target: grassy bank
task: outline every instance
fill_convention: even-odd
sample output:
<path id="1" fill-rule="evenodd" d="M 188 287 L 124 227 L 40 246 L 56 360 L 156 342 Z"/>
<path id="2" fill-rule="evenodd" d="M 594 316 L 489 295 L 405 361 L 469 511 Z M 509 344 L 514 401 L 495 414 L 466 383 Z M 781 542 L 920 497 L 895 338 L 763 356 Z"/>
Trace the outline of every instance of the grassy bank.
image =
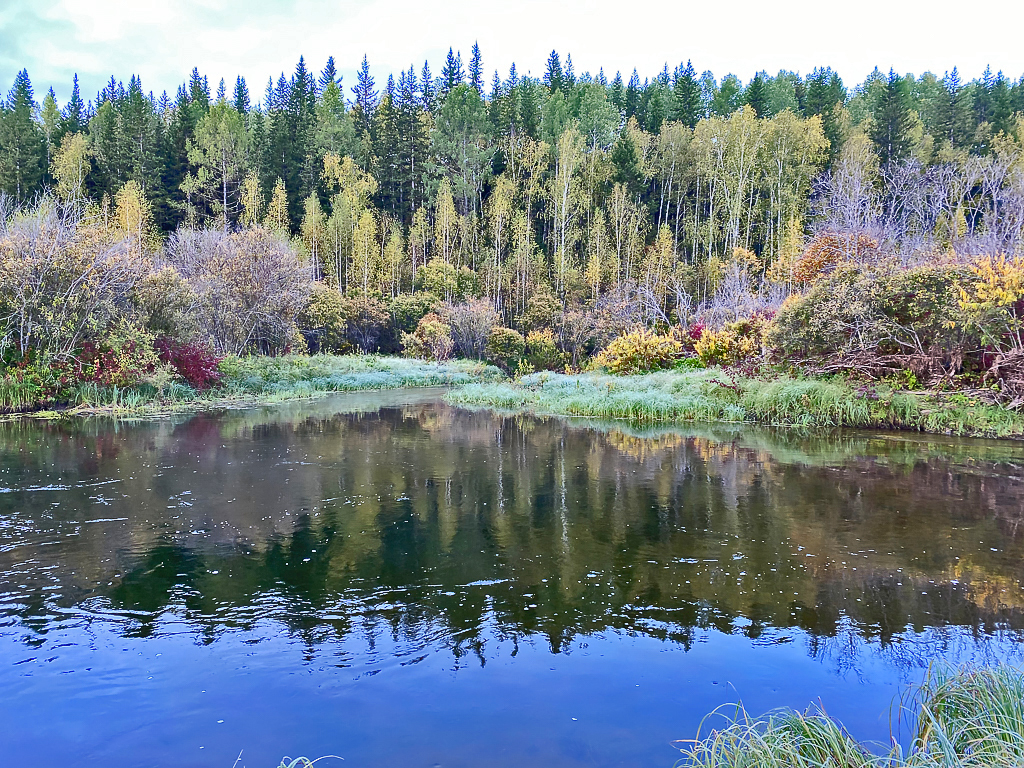
<path id="1" fill-rule="evenodd" d="M 963 436 L 1015 437 L 1024 435 L 1024 416 L 1001 407 L 987 405 L 962 394 L 941 394 L 896 391 L 882 384 L 857 385 L 841 379 L 825 380 L 782 377 L 769 380 L 739 377 L 717 368 L 699 370 L 671 371 L 631 376 L 593 374 L 565 375 L 546 373 L 532 374 L 510 383 L 477 382 L 457 389 L 446 396 L 452 404 L 583 417 L 627 419 L 639 422 L 752 422 L 764 424 L 833 427 L 904 429 Z"/>
<path id="2" fill-rule="evenodd" d="M 363 355 L 320 355 L 308 356 L 291 355 L 276 357 L 261 356 L 228 358 L 219 365 L 223 378 L 218 386 L 201 392 L 177 381 L 159 387 L 148 383 L 123 388 L 103 387 L 90 383 L 77 385 L 69 399 L 52 410 L 39 413 L 93 413 L 142 414 L 226 406 L 277 402 L 332 393 L 401 388 L 461 385 L 500 379 L 499 369 L 478 362 L 461 360 L 439 363 L 404 358 Z M 14 410 L 19 403 L 9 396 L 11 402 L 0 404 Z"/>
<path id="3" fill-rule="evenodd" d="M 898 745 L 864 745 L 854 740 L 842 726 L 817 709 L 804 713 L 786 712 L 750 719 L 740 707 L 717 711 L 706 719 L 698 738 L 680 743 L 685 757 L 677 764 L 689 768 L 917 768 L 1005 768 L 1024 765 L 1024 676 L 1015 668 L 1004 666 L 996 668 L 932 673 L 896 713 L 897 718 L 909 718 L 912 738 L 906 750 Z"/>

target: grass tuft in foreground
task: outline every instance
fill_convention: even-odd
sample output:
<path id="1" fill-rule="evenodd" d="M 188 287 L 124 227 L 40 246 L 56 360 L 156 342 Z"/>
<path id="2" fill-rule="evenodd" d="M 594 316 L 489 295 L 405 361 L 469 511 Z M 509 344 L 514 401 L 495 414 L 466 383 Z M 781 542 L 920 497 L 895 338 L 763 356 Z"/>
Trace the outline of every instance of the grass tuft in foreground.
<path id="1" fill-rule="evenodd" d="M 681 743 L 684 757 L 676 766 L 692 768 L 1016 768 L 1024 764 L 1024 674 L 1014 667 L 1002 666 L 991 668 L 932 672 L 910 699 L 916 703 L 914 738 L 906 755 L 899 745 L 874 751 L 854 740 L 841 725 L 816 708 L 804 713 L 788 711 L 751 719 L 739 705 L 731 718 L 721 708 L 707 717 L 703 725 L 725 716 L 725 725 Z"/>
<path id="2" fill-rule="evenodd" d="M 565 375 L 546 373 L 529 375 L 511 383 L 473 383 L 449 393 L 448 399 L 452 404 L 595 418 L 626 419 L 641 422 L 753 422 L 765 424 L 828 427 L 907 429 L 943 434 L 1003 437 L 1024 435 L 1024 415 L 1001 407 L 981 404 L 962 395 L 942 396 L 893 390 L 883 385 L 856 386 L 845 380 L 820 380 L 782 376 L 771 381 L 739 377 L 717 368 L 660 372 L 630 376 L 595 374 Z"/>

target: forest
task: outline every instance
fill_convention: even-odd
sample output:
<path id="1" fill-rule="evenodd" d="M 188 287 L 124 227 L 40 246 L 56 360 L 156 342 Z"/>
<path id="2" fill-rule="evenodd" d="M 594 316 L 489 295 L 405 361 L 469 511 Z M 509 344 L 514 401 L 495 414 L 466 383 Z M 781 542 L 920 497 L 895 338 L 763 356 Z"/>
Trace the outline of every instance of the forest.
<path id="1" fill-rule="evenodd" d="M 816 376 L 842 375 L 887 382 L 898 388 L 966 389 L 990 402 L 1024 404 L 1024 259 L 1024 82 L 990 72 L 964 83 L 955 68 L 941 76 L 874 72 L 848 88 L 835 71 L 756 73 L 747 83 L 682 64 L 650 78 L 574 71 L 571 57 L 551 52 L 542 78 L 495 72 L 488 85 L 481 51 L 475 44 L 467 63 L 451 49 L 436 78 L 427 62 L 377 83 L 364 56 L 354 85 L 343 85 L 332 57 L 317 76 L 301 57 L 292 75 L 269 79 L 259 99 L 242 77 L 214 87 L 195 69 L 174 95 L 146 92 L 138 77 L 111 81 L 87 102 L 76 79 L 68 103 L 59 105 L 51 87 L 39 101 L 26 70 L 19 72 L 0 112 L 0 344 L 4 409 L 69 398 L 80 383 L 123 386 L 165 375 L 199 388 L 217 382 L 217 362 L 227 355 L 357 351 L 395 353 L 431 359 L 485 358 L 511 373 L 598 368 L 620 374 L 683 366 L 765 367 Z"/>

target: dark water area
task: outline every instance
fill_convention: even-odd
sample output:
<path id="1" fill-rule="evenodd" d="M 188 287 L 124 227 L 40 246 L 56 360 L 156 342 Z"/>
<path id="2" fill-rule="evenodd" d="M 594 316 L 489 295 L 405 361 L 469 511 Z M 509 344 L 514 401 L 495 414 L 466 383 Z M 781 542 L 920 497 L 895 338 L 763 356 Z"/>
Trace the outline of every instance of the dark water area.
<path id="1" fill-rule="evenodd" d="M 710 709 L 740 699 L 752 713 L 819 702 L 861 739 L 889 740 L 891 706 L 934 662 L 1020 662 L 1024 624 L 1024 444 L 867 433 L 814 434 L 721 426 L 656 430 L 459 410 L 442 403 L 438 392 L 391 392 L 156 420 L 0 423 L 0 766 L 224 766 L 276 766 L 282 756 L 338 754 L 347 766 L 671 766 L 679 756 L 671 742 L 692 737 Z"/>

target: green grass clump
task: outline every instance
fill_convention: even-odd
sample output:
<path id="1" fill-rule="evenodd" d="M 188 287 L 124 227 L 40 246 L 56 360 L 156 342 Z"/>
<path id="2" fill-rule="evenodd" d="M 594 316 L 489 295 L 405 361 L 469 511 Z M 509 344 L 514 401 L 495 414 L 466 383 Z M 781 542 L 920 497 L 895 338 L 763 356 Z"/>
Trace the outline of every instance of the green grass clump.
<path id="1" fill-rule="evenodd" d="M 42 390 L 39 385 L 28 379 L 18 380 L 11 376 L 0 376 L 0 412 L 9 411 L 17 411 L 33 407 L 42 399 Z"/>
<path id="2" fill-rule="evenodd" d="M 232 357 L 222 362 L 220 367 L 224 377 L 221 388 L 225 393 L 235 395 L 273 395 L 279 397 L 305 397 L 320 393 L 412 387 L 459 385 L 482 379 L 496 379 L 502 376 L 497 368 L 474 361 L 455 361 L 440 363 L 402 358 L 361 355 L 340 356 L 330 355 L 299 356 L 290 355 L 278 357 L 253 356 L 244 358 Z"/>
<path id="3" fill-rule="evenodd" d="M 950 398 L 898 391 L 883 386 L 855 385 L 842 379 L 824 380 L 781 376 L 769 381 L 734 376 L 718 368 L 691 370 L 677 370 L 630 376 L 598 374 L 563 375 L 547 373 L 531 374 L 515 382 L 498 385 L 472 384 L 451 392 L 447 399 L 454 404 L 560 415 L 610 419 L 626 419 L 642 423 L 669 422 L 749 422 L 784 426 L 906 429 L 954 435 L 1006 437 L 1024 435 L 1024 416 L 1004 408 L 984 405 L 962 398 Z"/>
<path id="4" fill-rule="evenodd" d="M 778 713 L 761 719 L 751 719 L 740 706 L 736 715 L 725 727 L 713 730 L 707 735 L 686 743 L 692 745 L 683 749 L 686 756 L 680 764 L 693 768 L 866 768 L 872 759 L 870 753 L 847 734 L 840 725 L 820 711 Z M 722 714 L 717 709 L 710 717 Z"/>
<path id="5" fill-rule="evenodd" d="M 716 717 L 725 717 L 725 724 L 680 743 L 684 758 L 676 765 L 688 768 L 1018 768 L 1024 764 L 1024 673 L 1010 665 L 988 668 L 932 671 L 896 716 L 911 714 L 915 725 L 914 738 L 906 755 L 899 745 L 873 750 L 854 740 L 842 726 L 818 708 L 804 713 L 785 711 L 751 719 L 739 704 L 730 718 L 721 708 L 704 720 L 701 730 Z"/>

